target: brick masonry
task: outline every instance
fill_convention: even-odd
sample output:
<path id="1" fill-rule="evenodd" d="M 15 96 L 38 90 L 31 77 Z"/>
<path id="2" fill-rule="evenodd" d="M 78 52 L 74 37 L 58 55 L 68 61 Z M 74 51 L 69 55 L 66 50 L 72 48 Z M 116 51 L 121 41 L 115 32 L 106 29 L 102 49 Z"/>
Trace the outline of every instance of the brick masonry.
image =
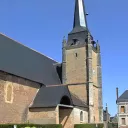
<path id="1" fill-rule="evenodd" d="M 9 73 L 0 72 L 0 123 L 23 123 L 27 122 L 27 118 L 28 110 L 29 105 L 31 104 L 37 92 L 41 85 L 34 82 L 12 75 L 8 74 Z M 10 86 L 12 87 L 9 87 Z"/>
<path id="2" fill-rule="evenodd" d="M 100 99 L 102 96 L 100 92 L 102 91 L 102 88 L 99 88 L 99 82 L 100 76 L 98 68 L 99 54 L 96 50 L 93 50 L 92 46 L 91 42 L 87 47 L 83 45 L 84 46 L 78 47 L 66 48 L 66 45 L 65 48 L 64 57 L 65 73 L 63 73 L 65 77 L 66 82 L 64 83 L 69 84 L 71 85 L 68 87 L 71 94 L 79 99 L 83 102 L 85 103 L 89 103 L 89 110 L 88 112 L 90 113 L 89 116 L 90 123 L 96 122 L 97 123 L 101 123 L 102 121 L 102 108 L 100 107 L 102 103 Z M 100 83 L 101 85 L 101 82 Z"/>
<path id="3" fill-rule="evenodd" d="M 29 110 L 29 106 L 32 102 L 36 95 L 41 85 L 35 82 L 9 74 L 4 72 L 0 72 L 0 102 L 1 100 L 0 107 L 0 123 L 24 123 L 29 121 L 35 123 L 52 123 L 56 123 L 57 124 L 62 123 L 64 126 L 64 122 L 66 128 L 69 127 L 77 122 L 78 123 L 88 123 L 90 119 L 92 124 L 94 122 L 99 123 L 100 121 L 99 105 L 100 101 L 99 98 L 101 94 L 101 93 L 98 92 L 101 91 L 102 93 L 102 88 L 99 88 L 99 76 L 98 64 L 97 57 L 98 59 L 97 52 L 93 51 L 91 47 L 89 47 L 88 52 L 85 46 L 81 46 L 83 47 L 77 47 L 70 49 L 63 49 L 65 50 L 63 54 L 65 54 L 63 64 L 64 62 L 64 69 L 65 73 L 63 74 L 64 80 L 65 78 L 64 83 L 69 84 L 70 84 L 68 87 L 71 94 L 86 104 L 89 104 L 89 109 L 85 108 L 75 107 L 73 110 L 69 109 L 59 109 L 59 107 L 53 108 L 42 108 L 30 109 L 30 112 Z M 83 122 L 80 122 L 80 112 L 83 111 L 84 115 L 84 119 Z M 87 54 L 91 55 L 92 56 L 88 58 Z M 89 61 L 86 60 L 89 59 Z M 69 118 L 66 117 L 69 116 Z M 5 110 L 7 111 L 2 111 Z"/>
<path id="4" fill-rule="evenodd" d="M 57 108 L 53 107 L 55 108 L 34 108 L 29 110 L 28 117 L 30 123 L 41 124 L 56 124 L 56 119 L 57 121 L 56 114 L 57 114 L 56 111 Z"/>
<path id="5" fill-rule="evenodd" d="M 97 52 L 96 54 L 93 50 L 92 52 L 92 68 L 93 72 L 92 70 L 93 74 L 92 72 L 93 76 L 93 85 L 97 86 Z"/>
<path id="6" fill-rule="evenodd" d="M 98 81 L 97 77 L 98 79 L 97 72 L 97 52 L 96 54 L 93 50 L 92 53 L 92 61 L 93 75 L 93 86 L 94 84 L 93 89 L 93 95 L 94 99 L 93 97 L 94 101 L 94 122 L 99 123 L 100 122 L 99 119 L 99 98 L 98 100 L 99 96 L 98 91 L 99 91 L 97 81 L 98 83 L 97 79 Z"/>
<path id="7" fill-rule="evenodd" d="M 73 128 L 74 124 L 73 123 L 73 110 L 69 108 L 60 108 L 59 111 L 59 120 L 61 125 L 62 123 L 63 128 Z"/>
<path id="8" fill-rule="evenodd" d="M 98 88 L 94 86 L 93 89 L 94 89 L 93 93 L 94 91 L 93 95 L 95 100 L 94 101 L 94 121 L 95 123 L 99 123 L 100 122 L 99 119 L 99 109 L 98 96 Z"/>
<path id="9" fill-rule="evenodd" d="M 81 83 L 86 83 L 86 75 L 87 77 L 86 72 L 86 56 L 85 47 L 82 47 L 74 49 L 66 50 L 66 84 Z"/>
<path id="10" fill-rule="evenodd" d="M 88 108 L 79 107 L 75 107 L 73 108 L 60 108 L 59 111 L 59 118 L 60 122 L 64 128 L 74 128 L 74 124 L 88 123 Z M 83 112 L 83 119 L 81 122 L 80 117 L 80 113 Z"/>
<path id="11" fill-rule="evenodd" d="M 87 123 L 88 123 L 88 108 L 79 107 L 75 107 L 74 110 L 74 124 Z M 83 121 L 80 121 L 80 113 L 83 112 Z"/>
<path id="12" fill-rule="evenodd" d="M 87 88 L 85 87 L 88 87 L 84 84 L 81 84 L 77 85 L 72 85 L 68 86 L 69 92 L 70 90 L 71 95 L 77 99 L 81 100 L 84 104 L 87 104 Z M 73 99 L 73 98 L 72 97 L 72 99 Z"/>
<path id="13" fill-rule="evenodd" d="M 100 47 L 97 43 L 97 50 L 98 48 L 97 52 L 98 50 L 97 57 L 97 85 L 99 88 L 98 96 L 99 95 L 98 97 L 100 98 L 98 98 L 99 102 L 99 121 L 102 122 L 103 122 L 103 105 L 102 92 L 102 74 L 101 61 Z"/>

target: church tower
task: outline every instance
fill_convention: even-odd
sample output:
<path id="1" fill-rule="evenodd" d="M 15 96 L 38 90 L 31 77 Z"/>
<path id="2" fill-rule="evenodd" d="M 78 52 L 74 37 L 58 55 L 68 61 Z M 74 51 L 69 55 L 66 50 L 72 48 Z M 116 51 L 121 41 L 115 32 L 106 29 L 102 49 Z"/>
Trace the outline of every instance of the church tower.
<path id="1" fill-rule="evenodd" d="M 102 97 L 102 80 L 101 69 L 100 48 L 99 43 L 94 41 L 92 36 L 90 32 L 89 31 L 86 17 L 87 15 L 86 10 L 85 12 L 84 0 L 76 0 L 75 3 L 74 21 L 73 25 L 73 29 L 68 35 L 68 40 L 64 39 L 63 41 L 62 56 L 62 78 L 63 84 L 69 85 L 68 86 L 69 90 L 71 94 L 81 101 L 88 109 L 88 123 L 101 123 L 103 122 L 103 118 Z"/>

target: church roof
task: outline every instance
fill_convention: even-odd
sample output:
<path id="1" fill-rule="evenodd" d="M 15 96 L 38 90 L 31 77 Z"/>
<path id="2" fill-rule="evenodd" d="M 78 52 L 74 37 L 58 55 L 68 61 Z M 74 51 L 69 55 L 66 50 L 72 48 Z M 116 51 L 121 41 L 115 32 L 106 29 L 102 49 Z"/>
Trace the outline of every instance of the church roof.
<path id="1" fill-rule="evenodd" d="M 72 106 L 72 102 L 69 91 L 68 90 L 67 86 L 54 86 L 52 87 L 41 87 L 41 88 L 37 94 L 33 102 L 30 106 L 30 108 L 35 108 L 40 107 L 38 108 L 45 107 L 56 107 L 59 103 L 60 105 L 61 99 L 63 96 L 67 96 L 70 100 Z"/>
<path id="2" fill-rule="evenodd" d="M 117 100 L 117 102 L 128 102 L 128 90 L 126 90 Z"/>
<path id="3" fill-rule="evenodd" d="M 57 65 L 53 65 L 57 63 L 57 62 L 27 47 L 9 38 L 2 34 L 0 34 L 0 70 L 3 71 L 28 79 L 45 85 L 52 85 L 61 84 L 61 82 L 59 76 L 57 72 Z"/>
<path id="4" fill-rule="evenodd" d="M 39 89 L 39 91 L 38 91 L 36 96 L 33 102 L 30 106 L 30 108 L 39 108 L 43 107 L 41 108 L 46 107 L 55 107 L 59 104 L 61 104 L 61 102 L 60 102 L 63 96 L 67 96 L 70 100 L 70 101 L 71 104 L 69 105 L 82 107 L 87 107 L 89 106 L 85 103 L 84 103 L 77 97 L 72 94 L 71 93 L 68 88 L 68 85 L 63 85 L 59 86 L 45 87 L 44 86 Z"/>

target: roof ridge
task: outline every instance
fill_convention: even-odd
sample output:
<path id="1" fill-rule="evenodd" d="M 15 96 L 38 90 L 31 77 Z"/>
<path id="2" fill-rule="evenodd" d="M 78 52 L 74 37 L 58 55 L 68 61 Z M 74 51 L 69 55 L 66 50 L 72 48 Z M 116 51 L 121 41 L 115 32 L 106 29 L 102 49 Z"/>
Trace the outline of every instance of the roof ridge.
<path id="1" fill-rule="evenodd" d="M 17 43 L 33 51 L 37 53 L 50 59 L 51 60 L 55 61 L 55 63 L 60 63 L 58 62 L 52 58 L 45 55 L 40 52 L 37 51 L 32 48 L 29 47 L 25 45 L 20 42 L 15 40 L 10 37 L 9 37 L 6 35 L 2 33 L 0 33 L 0 35 L 2 35 L 8 38 L 9 39 L 10 39 L 16 43 Z"/>
<path id="2" fill-rule="evenodd" d="M 117 100 L 119 102 L 128 101 L 128 90 L 125 90 L 120 96 Z"/>

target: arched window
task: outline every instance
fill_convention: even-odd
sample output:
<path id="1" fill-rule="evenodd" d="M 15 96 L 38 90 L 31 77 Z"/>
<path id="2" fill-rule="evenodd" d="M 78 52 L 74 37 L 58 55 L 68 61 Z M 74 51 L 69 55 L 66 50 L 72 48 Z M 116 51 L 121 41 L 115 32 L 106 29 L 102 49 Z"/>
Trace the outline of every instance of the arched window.
<path id="1" fill-rule="evenodd" d="M 71 105 L 70 100 L 68 96 L 63 96 L 60 102 L 60 104 L 67 105 Z"/>
<path id="2" fill-rule="evenodd" d="M 83 121 L 83 111 L 81 111 L 80 114 L 80 121 Z"/>
<path id="3" fill-rule="evenodd" d="M 11 103 L 13 102 L 13 87 L 12 83 L 8 83 L 6 86 L 6 102 Z"/>

